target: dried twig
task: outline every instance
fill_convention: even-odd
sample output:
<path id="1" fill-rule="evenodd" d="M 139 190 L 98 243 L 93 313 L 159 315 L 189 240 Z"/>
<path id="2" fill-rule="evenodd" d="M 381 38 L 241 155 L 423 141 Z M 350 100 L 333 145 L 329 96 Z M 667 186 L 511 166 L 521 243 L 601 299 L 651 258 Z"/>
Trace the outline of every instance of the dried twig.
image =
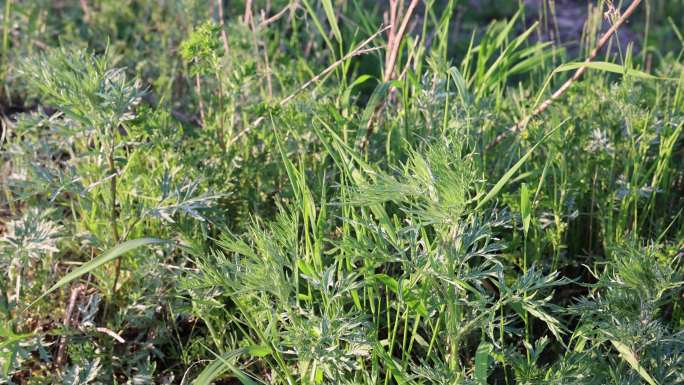
<path id="1" fill-rule="evenodd" d="M 280 19 L 288 12 L 294 12 L 299 6 L 299 0 L 295 0 L 295 1 L 291 3 L 284 7 L 279 12 L 272 16 L 259 22 L 258 26 L 260 29 L 266 27 L 270 24 Z"/>
<path id="2" fill-rule="evenodd" d="M 86 23 L 89 23 L 91 19 L 91 13 L 88 4 L 86 0 L 80 0 L 80 5 L 84 15 L 83 18 Z"/>
<path id="3" fill-rule="evenodd" d="M 598 41 L 596 46 L 589 55 L 581 66 L 575 72 L 572 77 L 564 83 L 547 99 L 542 103 L 533 111 L 507 130 L 498 135 L 495 139 L 486 146 L 486 151 L 497 145 L 511 134 L 515 134 L 525 127 L 531 118 L 544 112 L 553 102 L 561 97 L 572 85 L 576 81 L 586 72 L 588 64 L 592 62 L 601 50 L 619 28 L 634 12 L 638 7 L 642 0 L 634 0 L 625 11 L 616 21 L 609 30 L 604 33 Z"/>
<path id="4" fill-rule="evenodd" d="M 96 327 L 95 330 L 101 333 L 102 333 L 106 334 L 114 339 L 118 342 L 121 343 L 125 343 L 126 341 L 120 335 L 109 329 L 104 327 Z"/>
<path id="5" fill-rule="evenodd" d="M 224 48 L 224 53 L 228 58 L 230 50 L 227 35 L 225 30 L 224 15 L 223 0 L 218 0 L 218 16 L 221 29 L 221 36 Z"/>
<path id="6" fill-rule="evenodd" d="M 396 12 L 396 6 L 397 0 L 390 0 L 391 8 L 394 7 L 394 17 L 390 16 L 391 24 L 390 34 L 388 38 L 387 51 L 388 55 L 386 57 L 384 80 L 386 82 L 391 80 L 396 66 L 397 57 L 400 46 L 408 24 L 411 19 L 413 13 L 420 0 L 412 0 L 407 10 L 404 15 L 401 25 L 397 31 L 396 28 L 397 17 Z"/>
<path id="7" fill-rule="evenodd" d="M 79 294 L 86 288 L 82 285 L 78 285 L 73 288 L 70 295 L 69 301 L 63 320 L 63 325 L 66 330 L 70 325 L 75 304 Z M 55 362 L 56 366 L 62 366 L 65 362 L 65 357 L 68 337 L 65 335 L 63 335 L 60 340 L 57 356 Z"/>
<path id="8" fill-rule="evenodd" d="M 409 23 L 413 13 L 420 0 L 412 0 L 407 9 L 403 14 L 403 18 L 397 30 L 397 24 L 401 15 L 399 15 L 399 4 L 398 0 L 389 0 L 390 4 L 389 15 L 390 27 L 388 38 L 385 61 L 385 70 L 383 78 L 384 82 L 392 80 L 395 70 L 399 49 Z M 361 143 L 361 150 L 365 149 L 369 141 L 373 131 L 374 123 L 379 113 L 385 106 L 385 102 L 381 102 L 377 107 L 367 123 L 366 134 Z"/>
<path id="9" fill-rule="evenodd" d="M 250 25 L 252 17 L 252 0 L 246 0 L 245 5 L 245 9 L 243 17 L 243 23 L 247 25 Z"/>

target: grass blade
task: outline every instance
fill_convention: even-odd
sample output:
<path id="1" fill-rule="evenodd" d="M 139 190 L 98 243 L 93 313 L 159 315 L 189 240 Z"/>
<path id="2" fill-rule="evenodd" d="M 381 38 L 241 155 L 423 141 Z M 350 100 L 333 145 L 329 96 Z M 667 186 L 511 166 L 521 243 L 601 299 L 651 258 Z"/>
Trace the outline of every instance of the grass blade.
<path id="1" fill-rule="evenodd" d="M 338 25 L 337 20 L 333 6 L 331 0 L 321 0 L 329 25 L 330 25 L 334 35 L 340 45 L 342 42 L 342 35 Z"/>
<path id="2" fill-rule="evenodd" d="M 122 243 L 109 250 L 104 254 L 84 264 L 66 275 L 45 292 L 28 307 L 30 307 L 37 302 L 52 292 L 85 274 L 119 257 L 128 252 L 145 245 L 167 243 L 169 242 L 155 238 L 139 238 L 141 239 L 130 240 Z"/>
<path id="3" fill-rule="evenodd" d="M 528 233 L 531 220 L 531 209 L 530 194 L 528 186 L 526 183 L 523 183 L 521 187 L 520 199 L 521 209 L 521 217 L 522 217 L 524 233 L 526 234 Z"/>
<path id="4" fill-rule="evenodd" d="M 475 361 L 475 380 L 477 384 L 482 385 L 486 385 L 487 383 L 489 364 L 489 358 L 491 353 L 493 349 L 493 345 L 487 342 L 482 341 L 479 345 L 476 352 Z"/>
<path id="5" fill-rule="evenodd" d="M 476 211 L 481 208 L 490 200 L 495 197 L 498 193 L 508 182 L 518 170 L 529 158 L 535 149 L 542 143 L 554 132 L 568 120 L 565 120 L 558 126 L 545 135 L 543 138 L 530 149 L 528 150 L 526 154 L 507 171 L 489 192 L 478 204 L 476 207 Z"/>
<path id="6" fill-rule="evenodd" d="M 235 377 L 244 385 L 257 385 L 258 383 L 253 380 L 246 374 L 228 361 L 230 359 L 246 353 L 258 353 L 255 355 L 261 357 L 270 353 L 270 348 L 258 346 L 244 349 L 233 350 L 222 356 L 213 351 L 205 346 L 206 349 L 214 355 L 217 358 L 203 370 L 192 383 L 194 385 L 211 385 L 213 381 L 227 371 L 230 370 Z"/>
<path id="7" fill-rule="evenodd" d="M 643 367 L 639 363 L 637 358 L 633 351 L 626 345 L 620 342 L 615 340 L 611 340 L 611 342 L 618 351 L 620 355 L 620 357 L 628 363 L 648 384 L 653 385 L 658 385 L 658 384 Z"/>
<path id="8" fill-rule="evenodd" d="M 302 3 L 309 14 L 314 25 L 321 35 L 324 41 L 328 47 L 333 58 L 335 58 L 335 49 L 332 43 L 328 37 L 326 32 L 314 9 L 312 7 L 308 0 L 303 0 Z"/>
<path id="9" fill-rule="evenodd" d="M 558 67 L 554 72 L 562 72 L 575 70 L 583 66 L 591 69 L 595 69 L 607 72 L 620 74 L 624 75 L 649 79 L 663 79 L 645 72 L 629 68 L 625 66 L 603 61 L 597 61 L 588 63 L 582 62 L 573 62 L 564 64 Z"/>

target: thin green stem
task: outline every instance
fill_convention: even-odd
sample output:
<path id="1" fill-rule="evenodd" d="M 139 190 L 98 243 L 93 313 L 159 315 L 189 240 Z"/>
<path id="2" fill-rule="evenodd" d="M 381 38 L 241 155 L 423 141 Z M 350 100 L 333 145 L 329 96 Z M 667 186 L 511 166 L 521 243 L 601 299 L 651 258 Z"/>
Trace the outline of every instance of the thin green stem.
<path id="1" fill-rule="evenodd" d="M 5 0 L 5 5 L 3 19 L 3 28 L 2 47 L 2 51 L 0 56 L 3 58 L 3 62 L 0 65 L 0 80 L 4 81 L 9 65 L 9 41 L 10 19 L 11 10 L 12 4 L 12 0 Z"/>

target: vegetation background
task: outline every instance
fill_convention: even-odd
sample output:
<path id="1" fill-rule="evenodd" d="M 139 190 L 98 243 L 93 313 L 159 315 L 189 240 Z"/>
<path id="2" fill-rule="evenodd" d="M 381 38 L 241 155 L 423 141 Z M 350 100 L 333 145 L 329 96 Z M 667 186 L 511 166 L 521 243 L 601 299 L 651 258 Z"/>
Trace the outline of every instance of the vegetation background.
<path id="1" fill-rule="evenodd" d="M 0 383 L 19 384 L 684 384 L 684 64 L 684 2 L 680 0 L 374 0 L 1 0 L 0 33 Z M 566 92 L 551 97 L 570 78 Z"/>

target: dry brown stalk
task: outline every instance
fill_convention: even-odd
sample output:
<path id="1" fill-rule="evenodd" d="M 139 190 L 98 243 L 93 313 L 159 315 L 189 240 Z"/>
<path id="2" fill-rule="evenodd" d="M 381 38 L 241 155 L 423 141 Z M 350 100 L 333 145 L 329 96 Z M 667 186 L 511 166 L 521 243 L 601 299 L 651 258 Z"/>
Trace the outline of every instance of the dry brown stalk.
<path id="1" fill-rule="evenodd" d="M 224 48 L 224 53 L 226 57 L 229 57 L 229 44 L 226 32 L 225 30 L 224 15 L 223 0 L 218 0 L 218 16 L 221 29 L 221 36 Z"/>
<path id="2" fill-rule="evenodd" d="M 394 13 L 390 17 L 391 28 L 388 38 L 387 51 L 385 67 L 384 81 L 386 82 L 392 79 L 399 49 L 408 24 L 411 19 L 413 13 L 420 0 L 412 0 L 408 8 L 405 13 L 398 31 L 396 28 L 397 17 L 396 12 L 397 4 L 397 0 L 390 0 L 390 11 Z"/>
<path id="3" fill-rule="evenodd" d="M 243 17 L 243 23 L 247 25 L 250 25 L 252 17 L 252 0 L 246 0 L 245 5 L 245 9 Z"/>
<path id="4" fill-rule="evenodd" d="M 91 19 L 91 13 L 88 4 L 86 0 L 80 0 L 80 5 L 84 15 L 83 16 L 85 23 L 89 23 Z"/>
<path id="5" fill-rule="evenodd" d="M 498 144 L 510 135 L 517 133 L 526 126 L 530 119 L 544 112 L 553 102 L 561 97 L 572 85 L 576 81 L 586 72 L 589 63 L 593 61 L 600 51 L 608 42 L 612 36 L 628 19 L 638 7 L 642 0 L 634 0 L 625 11 L 615 22 L 608 31 L 605 32 L 598 41 L 596 46 L 591 52 L 582 65 L 575 72 L 572 77 L 565 82 L 547 99 L 529 114 L 507 130 L 498 135 L 495 139 L 486 146 L 487 151 Z"/>
<path id="6" fill-rule="evenodd" d="M 86 287 L 82 285 L 78 285 L 73 288 L 70 295 L 69 301 L 63 320 L 63 325 L 66 330 L 70 325 L 75 304 L 76 301 L 79 295 Z M 56 366 L 62 366 L 65 362 L 65 357 L 68 337 L 65 335 L 63 335 L 60 340 L 57 356 L 55 362 Z"/>
<path id="7" fill-rule="evenodd" d="M 258 26 L 259 28 L 263 28 L 276 21 L 283 17 L 288 11 L 292 13 L 299 7 L 299 0 L 297 0 L 284 7 L 279 12 L 272 16 L 268 18 L 261 21 Z"/>
<path id="8" fill-rule="evenodd" d="M 412 15 L 420 0 L 412 0 L 407 9 L 400 14 L 399 0 L 389 0 L 389 20 L 390 26 L 388 35 L 385 62 L 384 74 L 383 79 L 385 83 L 392 80 L 395 71 L 399 49 Z M 386 106 L 384 101 L 376 107 L 374 112 L 367 123 L 366 134 L 361 143 L 361 150 L 365 149 L 370 139 L 370 135 L 372 134 L 375 121 L 379 112 Z M 401 18 L 401 25 L 397 24 Z"/>
<path id="9" fill-rule="evenodd" d="M 120 335 L 113 331 L 107 328 L 103 327 L 96 327 L 95 330 L 101 333 L 103 333 L 109 336 L 115 340 L 120 343 L 125 343 L 126 341 Z"/>

